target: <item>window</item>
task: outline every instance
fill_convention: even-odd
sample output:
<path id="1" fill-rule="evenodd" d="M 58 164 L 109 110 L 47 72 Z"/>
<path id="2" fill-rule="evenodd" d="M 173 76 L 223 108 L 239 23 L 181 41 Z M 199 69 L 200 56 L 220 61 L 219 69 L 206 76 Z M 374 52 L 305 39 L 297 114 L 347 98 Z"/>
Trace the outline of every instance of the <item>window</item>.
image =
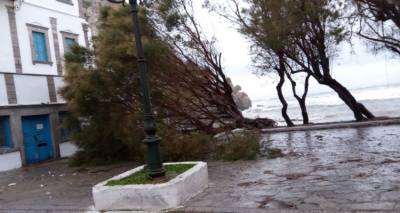
<path id="1" fill-rule="evenodd" d="M 78 37 L 79 35 L 74 33 L 62 31 L 61 32 L 63 40 L 64 49 L 64 53 L 70 51 L 72 46 L 78 44 Z"/>
<path id="2" fill-rule="evenodd" d="M 71 133 L 70 129 L 63 127 L 64 124 L 63 124 L 65 120 L 68 115 L 68 112 L 61 112 L 59 113 L 60 129 L 60 141 L 63 142 L 67 142 L 71 140 Z"/>
<path id="3" fill-rule="evenodd" d="M 29 24 L 27 24 L 30 38 L 31 49 L 32 59 L 33 64 L 52 64 L 51 60 L 51 56 L 49 46 L 48 32 L 48 28 L 40 26 Z"/>
<path id="4" fill-rule="evenodd" d="M 34 43 L 35 59 L 33 59 L 37 62 L 47 62 L 48 60 L 48 55 L 46 47 L 46 41 L 45 34 L 41 32 L 37 32 L 33 31 L 32 34 Z"/>
<path id="5" fill-rule="evenodd" d="M 77 43 L 75 39 L 73 38 L 66 37 L 64 43 L 65 41 L 65 50 L 66 52 L 70 51 L 71 47 Z"/>
<path id="6" fill-rule="evenodd" d="M 10 121 L 8 116 L 0 116 L 0 148 L 13 148 L 13 146 L 11 138 L 11 134 Z"/>

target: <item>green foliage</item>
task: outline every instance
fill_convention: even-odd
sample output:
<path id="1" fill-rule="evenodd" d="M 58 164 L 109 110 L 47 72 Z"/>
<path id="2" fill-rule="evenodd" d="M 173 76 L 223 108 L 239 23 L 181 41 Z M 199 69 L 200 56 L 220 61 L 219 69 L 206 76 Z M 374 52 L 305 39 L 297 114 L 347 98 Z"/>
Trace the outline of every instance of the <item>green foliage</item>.
<path id="1" fill-rule="evenodd" d="M 273 159 L 277 158 L 284 157 L 284 154 L 283 154 L 281 149 L 272 148 L 268 148 L 270 149 L 267 149 L 267 158 L 269 159 Z"/>
<path id="2" fill-rule="evenodd" d="M 234 134 L 229 137 L 227 141 L 218 141 L 214 138 L 208 135 L 195 132 L 194 133 L 182 134 L 174 130 L 162 128 L 161 134 L 163 139 L 161 146 L 164 161 L 169 162 L 186 161 L 209 160 L 211 159 L 216 160 L 232 161 L 243 160 L 252 160 L 256 159 L 260 151 L 259 141 L 260 135 L 254 132 L 248 133 Z"/>
<path id="3" fill-rule="evenodd" d="M 83 3 L 83 8 L 87 9 L 88 8 L 91 6 L 92 6 L 92 2 L 88 0 L 84 0 Z"/>
<path id="4" fill-rule="evenodd" d="M 267 72 L 274 72 L 278 64 L 279 54 L 288 55 L 292 58 L 296 58 L 291 65 L 303 61 L 306 57 L 302 54 L 311 54 L 315 57 L 323 57 L 322 54 L 327 54 L 332 57 L 336 52 L 337 47 L 340 43 L 348 39 L 349 35 L 344 21 L 343 6 L 340 0 L 310 0 L 306 1 L 302 0 L 278 1 L 274 0 L 246 0 L 248 7 L 236 12 L 238 17 L 234 17 L 240 25 L 240 30 L 252 43 L 252 49 L 253 59 L 260 74 L 264 74 Z M 318 50 L 316 46 L 324 46 L 327 50 Z M 305 41 L 311 41 L 312 45 L 307 44 L 304 48 Z M 233 0 L 234 3 L 239 1 Z"/>
<path id="5" fill-rule="evenodd" d="M 145 168 L 140 171 L 128 177 L 118 180 L 114 180 L 110 181 L 105 185 L 109 186 L 128 185 L 130 185 L 154 184 L 153 180 L 148 176 L 148 172 L 146 168 Z M 194 167 L 196 165 L 192 164 L 174 164 L 170 165 L 164 165 L 164 169 L 166 170 L 166 176 L 170 179 L 172 179 L 177 176 L 181 174 Z"/>
<path id="6" fill-rule="evenodd" d="M 260 147 L 259 143 L 260 135 L 253 133 L 245 133 L 241 134 L 233 135 L 228 142 L 216 146 L 215 151 L 215 159 L 221 159 L 227 161 L 248 160 L 252 160 L 256 159 L 259 153 Z"/>
<path id="7" fill-rule="evenodd" d="M 102 10 L 98 26 L 99 33 L 94 39 L 94 52 L 75 46 L 65 57 L 66 66 L 65 85 L 61 92 L 68 104 L 69 116 L 65 125 L 73 130 L 73 139 L 81 149 L 71 162 L 72 165 L 91 164 L 107 164 L 119 161 L 143 161 L 144 152 L 143 137 L 143 116 L 136 54 L 134 36 L 132 30 L 132 20 L 129 14 L 129 8 L 122 7 L 118 9 L 106 8 Z M 207 159 L 213 150 L 212 137 L 203 133 L 207 131 L 184 134 L 176 130 L 181 120 L 187 120 L 208 130 L 209 125 L 203 124 L 198 120 L 205 118 L 199 112 L 207 108 L 208 104 L 212 104 L 215 100 L 206 99 L 209 93 L 214 97 L 213 91 L 200 92 L 211 81 L 201 68 L 195 64 L 182 61 L 173 48 L 159 37 L 146 15 L 147 11 L 142 9 L 140 16 L 144 49 L 147 61 L 150 85 L 155 85 L 151 89 L 152 102 L 157 113 L 157 122 L 160 126 L 160 135 L 163 139 L 161 145 L 164 161 L 200 160 Z M 220 99 L 224 97 L 215 96 L 218 101 L 225 105 Z M 171 117 L 176 118 L 176 123 L 171 123 Z M 218 86 L 215 91 L 221 92 Z"/>
<path id="8" fill-rule="evenodd" d="M 71 165 L 90 164 L 104 164 L 128 160 L 143 161 L 142 129 L 138 124 L 142 117 L 142 110 L 137 100 L 139 96 L 138 91 L 139 86 L 136 80 L 136 66 L 134 51 L 134 41 L 130 26 L 129 11 L 124 8 L 113 13 L 104 10 L 100 22 L 99 34 L 94 41 L 96 52 L 89 51 L 81 47 L 74 46 L 71 52 L 65 55 L 66 67 L 65 86 L 60 93 L 68 101 L 69 115 L 66 125 L 74 130 L 73 139 L 82 150 L 72 159 Z"/>
<path id="9" fill-rule="evenodd" d="M 212 137 L 208 135 L 199 133 L 194 133 L 182 134 L 177 131 L 172 129 L 162 128 L 160 133 L 163 137 L 163 141 L 161 144 L 162 157 L 164 161 L 168 162 L 189 161 L 205 160 L 209 158 L 212 151 L 213 141 Z"/>

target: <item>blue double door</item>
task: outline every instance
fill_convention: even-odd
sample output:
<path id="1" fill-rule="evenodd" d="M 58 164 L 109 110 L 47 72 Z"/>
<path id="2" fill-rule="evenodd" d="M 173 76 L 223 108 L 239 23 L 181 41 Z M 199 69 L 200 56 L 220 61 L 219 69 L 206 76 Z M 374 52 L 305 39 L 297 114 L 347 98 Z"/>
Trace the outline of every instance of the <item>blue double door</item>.
<path id="1" fill-rule="evenodd" d="M 30 116 L 22 117 L 22 122 L 24 142 L 26 161 L 29 165 L 30 164 L 36 163 L 48 160 L 53 158 L 53 149 L 51 135 L 51 128 L 49 119 L 49 115 L 38 115 L 36 116 Z"/>

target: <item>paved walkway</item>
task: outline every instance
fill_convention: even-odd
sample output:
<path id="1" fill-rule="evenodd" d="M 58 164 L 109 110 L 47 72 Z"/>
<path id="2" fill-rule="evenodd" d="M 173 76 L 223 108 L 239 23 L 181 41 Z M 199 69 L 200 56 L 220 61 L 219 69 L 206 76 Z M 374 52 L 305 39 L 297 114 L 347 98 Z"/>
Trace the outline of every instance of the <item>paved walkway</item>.
<path id="1" fill-rule="evenodd" d="M 100 182 L 130 169 L 135 166 L 127 163 L 108 167 L 69 168 L 67 160 L 62 160 L 53 162 L 41 164 L 12 171 L 0 173 L 0 213 L 7 212 L 15 213 L 24 212 L 83 212 L 89 210 L 93 203 L 91 191 L 92 186 Z"/>
<path id="2" fill-rule="evenodd" d="M 263 152 L 272 147 L 282 149 L 286 155 L 284 158 L 269 160 L 264 157 L 256 161 L 227 163 L 223 162 L 209 162 L 210 187 L 205 191 L 186 203 L 185 207 L 179 211 L 194 212 L 285 212 L 289 211 L 318 212 L 322 210 L 375 210 L 400 212 L 400 125 L 373 127 L 327 130 L 265 134 L 262 142 Z M 89 211 L 93 203 L 91 195 L 91 187 L 101 181 L 132 168 L 133 164 L 125 164 L 111 167 L 83 168 L 69 168 L 64 160 L 25 168 L 9 172 L 0 173 L 0 212 L 70 212 Z"/>
<path id="3" fill-rule="evenodd" d="M 357 128 L 351 129 L 323 130 L 299 132 L 277 133 L 270 135 L 265 135 L 263 141 L 263 150 L 273 147 L 283 149 L 287 157 L 272 160 L 262 159 L 252 162 L 220 163 L 213 163 L 209 164 L 210 187 L 204 192 L 187 202 L 183 211 L 212 212 L 263 212 L 269 210 L 299 210 L 305 212 L 325 210 L 375 210 L 400 212 L 400 126 L 395 126 Z"/>

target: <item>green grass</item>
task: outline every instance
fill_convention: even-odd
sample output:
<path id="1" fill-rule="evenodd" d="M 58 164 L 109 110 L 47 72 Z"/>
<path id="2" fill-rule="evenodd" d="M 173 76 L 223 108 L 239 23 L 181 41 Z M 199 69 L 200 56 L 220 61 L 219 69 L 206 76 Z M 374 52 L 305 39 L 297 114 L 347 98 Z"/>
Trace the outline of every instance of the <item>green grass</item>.
<path id="1" fill-rule="evenodd" d="M 160 181 L 160 180 L 156 181 L 151 179 L 148 175 L 146 167 L 140 171 L 132 175 L 122 179 L 118 180 L 112 180 L 107 183 L 106 186 L 110 186 L 129 185 L 135 185 L 150 184 L 154 184 L 166 182 L 183 173 L 195 166 L 195 164 L 173 164 L 171 165 L 164 165 L 164 167 L 166 171 L 166 178 Z"/>

